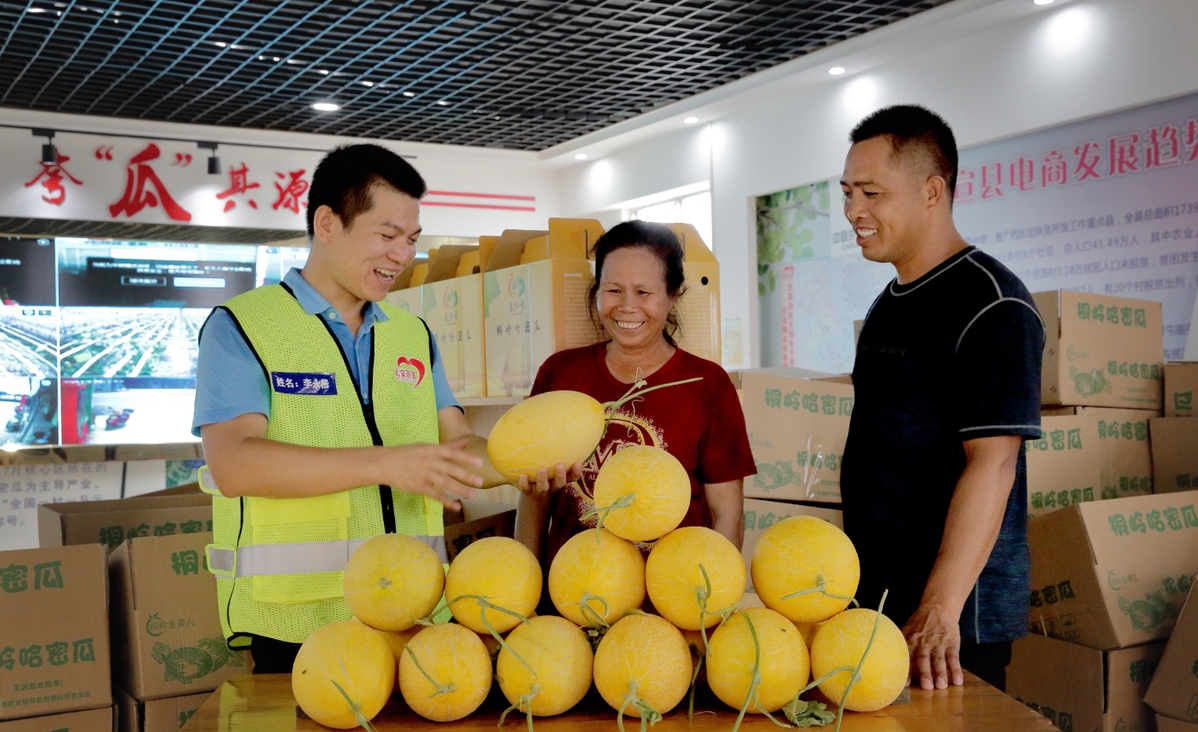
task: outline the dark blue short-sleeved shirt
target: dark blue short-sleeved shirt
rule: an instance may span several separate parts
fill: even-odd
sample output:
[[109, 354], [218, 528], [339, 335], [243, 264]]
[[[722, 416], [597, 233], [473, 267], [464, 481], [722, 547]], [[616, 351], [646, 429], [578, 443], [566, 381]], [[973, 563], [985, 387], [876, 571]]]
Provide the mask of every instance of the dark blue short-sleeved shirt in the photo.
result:
[[[842, 489], [845, 529], [861, 556], [862, 577], [857, 596], [864, 606], [876, 607], [883, 589], [890, 589], [884, 612], [901, 627], [916, 610], [939, 549], [951, 498], [965, 466], [964, 441], [998, 435], [1040, 436], [1040, 377], [1044, 324], [1022, 282], [997, 260], [971, 247], [955, 255], [919, 279], [903, 286], [893, 280], [873, 304], [860, 333], [853, 374], [856, 399], [842, 465]], [[1022, 450], [998, 539], [960, 618], [962, 642], [986, 643], [1013, 640], [1026, 634], [1031, 571], [1027, 543], [1026, 465]]]

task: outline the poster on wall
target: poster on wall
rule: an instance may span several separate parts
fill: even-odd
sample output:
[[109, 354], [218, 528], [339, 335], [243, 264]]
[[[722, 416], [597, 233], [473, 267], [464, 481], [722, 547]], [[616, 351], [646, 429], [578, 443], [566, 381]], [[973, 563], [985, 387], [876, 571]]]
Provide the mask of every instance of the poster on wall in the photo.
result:
[[[1182, 359], [1198, 288], [1198, 95], [1192, 95], [962, 150], [953, 211], [957, 228], [969, 243], [994, 256], [1015, 272], [1032, 292], [1065, 289], [1159, 301], [1163, 305], [1165, 358]], [[895, 275], [892, 267], [862, 259], [840, 205], [822, 207], [821, 186], [835, 199], [839, 180], [832, 180], [757, 198], [759, 281], [763, 365], [789, 365], [842, 373], [852, 369], [854, 349], [852, 320], [863, 318], [874, 298]]]

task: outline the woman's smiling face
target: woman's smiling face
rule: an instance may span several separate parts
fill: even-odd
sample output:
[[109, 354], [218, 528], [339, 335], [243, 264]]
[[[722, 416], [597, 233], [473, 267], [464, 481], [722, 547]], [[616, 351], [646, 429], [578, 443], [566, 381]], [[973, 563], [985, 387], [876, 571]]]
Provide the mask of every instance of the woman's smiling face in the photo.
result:
[[601, 274], [596, 304], [601, 324], [615, 343], [624, 350], [639, 350], [664, 342], [664, 331], [674, 300], [668, 294], [663, 263], [648, 249], [631, 245], [617, 250], [606, 256]]

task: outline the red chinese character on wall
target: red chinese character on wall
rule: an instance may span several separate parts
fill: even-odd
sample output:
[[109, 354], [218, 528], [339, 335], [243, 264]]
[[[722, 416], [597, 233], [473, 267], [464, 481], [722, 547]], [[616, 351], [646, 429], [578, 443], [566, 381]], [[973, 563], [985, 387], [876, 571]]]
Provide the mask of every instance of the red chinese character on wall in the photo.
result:
[[77, 185], [83, 186], [82, 182], [70, 174], [62, 165], [71, 159], [55, 149], [57, 162], [53, 163], [40, 162], [42, 170], [32, 179], [25, 183], [25, 187], [31, 187], [40, 181], [42, 186], [46, 189], [47, 193], [42, 195], [42, 200], [51, 204], [61, 206], [66, 196], [66, 190], [62, 185], [64, 177]]
[[1002, 164], [996, 162], [982, 166], [982, 190], [981, 197], [983, 200], [1004, 196], [1001, 186], [1002, 182]]
[[1068, 171], [1067, 162], [1064, 156], [1060, 151], [1053, 149], [1043, 158], [1041, 166], [1041, 184], [1043, 188], [1053, 185], [1065, 186], [1068, 181]]
[[1110, 156], [1110, 164], [1109, 173], [1112, 177], [1140, 171], [1138, 149], [1139, 135], [1135, 133], [1128, 133], [1110, 138], [1109, 142]]
[[280, 179], [287, 181], [286, 185], [281, 185], [277, 180], [274, 184], [279, 194], [279, 198], [272, 206], [276, 211], [281, 207], [287, 208], [298, 215], [301, 203], [306, 206], [306, 202], [302, 202], [300, 197], [308, 190], [309, 183], [301, 178], [307, 172], [303, 169], [291, 171], [287, 174], [276, 172], [276, 176]]
[[954, 203], [967, 203], [974, 201], [974, 188], [975, 172], [969, 169], [959, 168], [954, 194]]
[[1016, 162], [1010, 164], [1010, 175], [1009, 180], [1010, 184], [1016, 187], [1021, 191], [1029, 191], [1035, 188], [1036, 180], [1035, 162], [1031, 159], [1021, 156]]
[[[115, 219], [122, 211], [131, 218], [147, 206], [154, 207], [160, 202], [168, 217], [173, 220], [187, 222], [191, 221], [191, 214], [182, 208], [172, 197], [149, 163], [159, 157], [160, 151], [155, 143], [149, 143], [145, 149], [131, 158], [127, 171], [126, 188], [121, 200], [109, 206], [110, 214]], [[158, 195], [146, 189], [147, 184], [151, 185]]]
[[1187, 153], [1184, 163], [1188, 164], [1198, 160], [1198, 120], [1191, 119], [1186, 122], [1183, 140]]
[[[260, 187], [258, 182], [248, 182], [248, 167], [243, 162], [240, 168], [233, 168], [229, 171], [231, 180], [229, 188], [216, 194], [216, 198], [226, 200], [223, 211], [227, 213], [235, 207], [235, 202], [230, 196], [247, 194], [249, 190]], [[256, 201], [249, 199], [248, 203], [251, 208], [257, 209]]]
[[1151, 128], [1148, 140], [1145, 144], [1145, 169], [1169, 167], [1179, 164], [1181, 151], [1178, 130], [1175, 126], [1167, 124], [1159, 128]]
[[1074, 172], [1075, 181], [1081, 182], [1090, 178], [1101, 179], [1102, 175], [1098, 172], [1097, 167], [1101, 160], [1101, 145], [1094, 141], [1088, 141], [1075, 147], [1074, 152], [1078, 159]]

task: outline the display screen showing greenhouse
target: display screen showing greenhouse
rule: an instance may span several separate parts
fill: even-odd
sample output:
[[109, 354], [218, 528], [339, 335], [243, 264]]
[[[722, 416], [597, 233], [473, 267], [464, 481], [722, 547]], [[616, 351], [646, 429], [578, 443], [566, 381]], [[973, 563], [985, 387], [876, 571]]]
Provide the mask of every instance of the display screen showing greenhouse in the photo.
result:
[[307, 249], [235, 245], [0, 237], [0, 424], [4, 424], [3, 444], [20, 445], [160, 443], [194, 441], [191, 433], [199, 331], [214, 306], [259, 285], [279, 281], [291, 266], [303, 266]]

